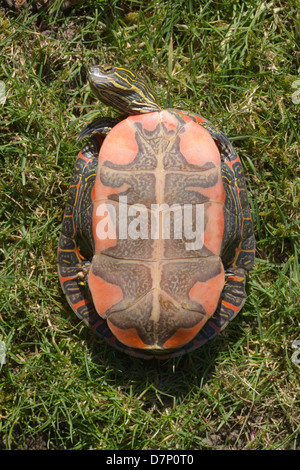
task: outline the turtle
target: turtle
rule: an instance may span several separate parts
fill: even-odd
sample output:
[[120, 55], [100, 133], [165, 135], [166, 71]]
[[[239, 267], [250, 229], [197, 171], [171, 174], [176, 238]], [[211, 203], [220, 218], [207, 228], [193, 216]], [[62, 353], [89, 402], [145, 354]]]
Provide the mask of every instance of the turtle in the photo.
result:
[[121, 113], [116, 117], [97, 117], [81, 131], [78, 139], [87, 139], [76, 160], [73, 177], [69, 188], [58, 248], [58, 270], [61, 286], [69, 304], [76, 315], [109, 344], [132, 356], [143, 358], [168, 358], [190, 352], [206, 343], [222, 331], [241, 309], [247, 297], [245, 288], [247, 274], [254, 264], [255, 242], [253, 226], [242, 164], [228, 137], [208, 120], [190, 111], [174, 109], [162, 109], [148, 83], [141, 76], [126, 68], [107, 65], [88, 66], [88, 78], [92, 92], [103, 104], [111, 106]]

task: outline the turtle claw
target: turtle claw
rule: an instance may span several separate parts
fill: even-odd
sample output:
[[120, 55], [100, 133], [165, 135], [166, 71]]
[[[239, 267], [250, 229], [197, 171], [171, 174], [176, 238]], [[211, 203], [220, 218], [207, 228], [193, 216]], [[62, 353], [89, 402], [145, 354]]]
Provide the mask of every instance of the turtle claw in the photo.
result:
[[90, 268], [90, 263], [85, 263], [87, 264], [82, 265], [77, 268], [77, 276], [78, 284], [82, 286], [85, 286], [87, 282], [89, 270]]

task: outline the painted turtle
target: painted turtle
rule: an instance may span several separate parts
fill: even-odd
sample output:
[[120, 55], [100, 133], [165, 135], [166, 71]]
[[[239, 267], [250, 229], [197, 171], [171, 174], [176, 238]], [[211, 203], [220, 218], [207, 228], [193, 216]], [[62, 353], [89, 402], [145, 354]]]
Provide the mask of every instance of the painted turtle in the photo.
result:
[[246, 298], [245, 285], [247, 271], [252, 268], [254, 262], [255, 242], [242, 165], [228, 138], [204, 118], [190, 112], [160, 108], [152, 92], [141, 77], [124, 68], [105, 66], [91, 66], [89, 70], [89, 82], [94, 93], [104, 104], [112, 106], [124, 114], [118, 118], [98, 118], [83, 129], [78, 138], [90, 137], [77, 158], [72, 182], [69, 189], [58, 249], [58, 268], [61, 285], [70, 305], [76, 315], [112, 345], [132, 355], [146, 358], [179, 355], [197, 348], [220, 332], [240, 311]]

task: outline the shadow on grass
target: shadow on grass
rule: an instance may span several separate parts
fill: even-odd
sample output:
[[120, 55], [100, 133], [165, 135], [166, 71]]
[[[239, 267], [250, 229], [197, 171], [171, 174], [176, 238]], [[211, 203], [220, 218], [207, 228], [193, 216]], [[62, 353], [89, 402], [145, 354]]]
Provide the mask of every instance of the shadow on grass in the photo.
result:
[[91, 331], [87, 329], [83, 334], [94, 366], [93, 373], [103, 374], [105, 369], [105, 378], [110, 384], [135, 398], [143, 398], [143, 402], [149, 407], [149, 402], [155, 402], [158, 407], [173, 406], [176, 400], [182, 401], [192, 391], [197, 389], [197, 393], [201, 390], [205, 391], [207, 384], [214, 378], [216, 364], [221, 353], [228, 349], [232, 341], [230, 331], [234, 329], [235, 341], [239, 328], [230, 324], [225, 338], [223, 333], [196, 350], [178, 357], [166, 359], [153, 358], [147, 360], [133, 357], [114, 348], [99, 338]]

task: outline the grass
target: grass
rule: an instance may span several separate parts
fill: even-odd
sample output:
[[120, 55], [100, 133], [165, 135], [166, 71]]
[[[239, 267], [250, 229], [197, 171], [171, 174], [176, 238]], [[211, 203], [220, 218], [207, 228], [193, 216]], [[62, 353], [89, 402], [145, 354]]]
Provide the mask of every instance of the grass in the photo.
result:
[[[293, 361], [293, 342], [300, 339], [299, 322], [299, 105], [292, 102], [293, 82], [299, 78], [299, 4], [298, 0], [276, 1], [153, 1], [97, 1], [88, 1], [63, 11], [57, 0], [50, 11], [37, 10], [30, 5], [18, 11], [0, 9], [0, 79], [6, 84], [7, 100], [0, 108], [1, 209], [0, 338], [6, 345], [6, 364], [2, 365], [0, 377], [0, 449], [142, 449], [173, 450], [212, 449], [299, 449], [299, 365]], [[94, 62], [119, 64], [141, 72], [154, 87], [163, 107], [175, 107], [200, 113], [228, 133], [241, 158], [246, 175], [257, 241], [256, 265], [247, 282], [248, 298], [242, 312], [217, 339], [189, 355], [166, 361], [145, 361], [130, 358], [104, 344], [79, 322], [68, 306], [59, 285], [56, 269], [56, 250], [68, 187], [78, 147], [76, 138], [81, 128], [96, 115], [114, 115], [114, 111], [96, 102], [87, 85], [86, 65]]]

